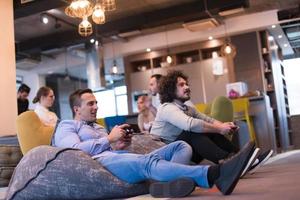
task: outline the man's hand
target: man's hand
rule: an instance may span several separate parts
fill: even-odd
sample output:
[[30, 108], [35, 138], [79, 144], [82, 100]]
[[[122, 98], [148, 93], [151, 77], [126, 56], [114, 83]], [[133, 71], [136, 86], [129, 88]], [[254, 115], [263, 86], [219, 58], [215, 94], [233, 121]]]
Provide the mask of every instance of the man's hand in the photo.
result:
[[124, 124], [119, 126], [117, 125], [115, 126], [107, 137], [110, 143], [112, 143], [116, 142], [120, 140], [127, 135], [126, 134], [126, 133], [124, 129], [125, 128], [130, 126], [128, 124]]
[[120, 150], [124, 149], [130, 145], [131, 144], [132, 134], [130, 134], [123, 137], [123, 138], [116, 142], [115, 148], [116, 150]]
[[226, 123], [219, 124], [220, 135], [221, 134], [223, 135], [232, 133], [236, 131], [236, 127], [238, 127], [232, 122], [224, 122]]

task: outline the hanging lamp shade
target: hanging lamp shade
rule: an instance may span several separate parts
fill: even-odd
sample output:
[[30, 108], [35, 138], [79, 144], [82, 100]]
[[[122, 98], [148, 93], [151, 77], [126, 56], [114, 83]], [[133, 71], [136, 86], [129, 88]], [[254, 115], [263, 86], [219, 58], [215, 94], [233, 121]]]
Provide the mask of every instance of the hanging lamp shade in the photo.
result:
[[81, 23], [79, 24], [78, 31], [81, 36], [86, 36], [84, 37], [91, 35], [93, 32], [92, 26], [90, 22], [88, 21], [87, 17], [84, 17]]
[[117, 60], [113, 60], [113, 65], [111, 69], [111, 73], [114, 74], [118, 74], [118, 67], [116, 61]]
[[116, 9], [116, 1], [114, 0], [103, 0], [102, 3], [103, 7], [105, 11], [112, 11]]
[[72, 17], [83, 18], [85, 16], [90, 16], [92, 14], [93, 10], [93, 6], [90, 1], [86, 0], [73, 0], [69, 6], [65, 9], [65, 13], [69, 16]]
[[236, 53], [236, 48], [231, 42], [227, 41], [221, 48], [221, 52], [222, 56], [226, 56], [235, 57]]
[[105, 22], [105, 16], [103, 6], [99, 3], [97, 3], [94, 8], [94, 10], [92, 16], [92, 20], [97, 24], [104, 24]]

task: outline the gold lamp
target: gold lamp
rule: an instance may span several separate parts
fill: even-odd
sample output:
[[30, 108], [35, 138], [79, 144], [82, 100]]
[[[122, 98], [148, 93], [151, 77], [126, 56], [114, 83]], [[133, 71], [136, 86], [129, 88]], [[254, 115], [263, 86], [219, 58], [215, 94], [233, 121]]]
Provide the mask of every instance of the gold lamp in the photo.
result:
[[91, 15], [93, 11], [93, 7], [90, 1], [88, 0], [73, 0], [69, 6], [65, 9], [65, 13], [69, 16], [72, 17], [83, 18], [85, 16], [89, 16]]
[[81, 18], [83, 19], [81, 23], [79, 24], [78, 31], [81, 36], [87, 36], [91, 35], [93, 31], [92, 28], [92, 24], [88, 21], [88, 17], [92, 15], [92, 20], [97, 24], [104, 24], [105, 22], [105, 11], [111, 11], [116, 9], [116, 1], [114, 0], [101, 0], [103, 1], [97, 0], [72, 0], [71, 4], [67, 7], [66, 6], [65, 12], [67, 16]]
[[102, 4], [103, 6], [105, 11], [112, 11], [116, 9], [116, 1], [114, 0], [102, 0]]
[[81, 23], [79, 24], [78, 31], [81, 36], [86, 36], [84, 37], [91, 35], [93, 32], [92, 26], [90, 22], [87, 19], [87, 17], [84, 17]]
[[103, 7], [100, 3], [97, 3], [94, 8], [94, 10], [92, 16], [92, 20], [97, 24], [104, 24], [105, 22], [105, 15]]
[[221, 55], [224, 56], [229, 56], [233, 58], [234, 56], [235, 58], [236, 52], [236, 47], [231, 43], [230, 38], [227, 33], [226, 23], [224, 23], [225, 33], [226, 36], [225, 43], [221, 48]]

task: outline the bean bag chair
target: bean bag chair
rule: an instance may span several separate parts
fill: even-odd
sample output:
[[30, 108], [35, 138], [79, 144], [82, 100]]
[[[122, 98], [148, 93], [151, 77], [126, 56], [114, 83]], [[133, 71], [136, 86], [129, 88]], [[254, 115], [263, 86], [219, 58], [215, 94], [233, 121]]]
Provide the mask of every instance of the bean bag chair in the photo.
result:
[[33, 199], [41, 199], [45, 200], [56, 199], [99, 199], [120, 198], [124, 198], [148, 193], [148, 183], [130, 184], [122, 181], [115, 177], [87, 154], [79, 150], [67, 148], [64, 149], [50, 146], [40, 146], [34, 148], [25, 154], [17, 166], [15, 170], [9, 185], [6, 198], [8, 200], [13, 200], [24, 199], [28, 200]]

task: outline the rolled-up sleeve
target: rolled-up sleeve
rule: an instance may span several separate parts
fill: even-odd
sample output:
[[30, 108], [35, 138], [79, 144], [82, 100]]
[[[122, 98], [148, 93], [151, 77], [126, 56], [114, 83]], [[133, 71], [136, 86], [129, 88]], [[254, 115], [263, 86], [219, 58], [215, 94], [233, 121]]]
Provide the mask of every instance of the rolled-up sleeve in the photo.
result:
[[[206, 123], [210, 123], [214, 120], [213, 119], [205, 116], [206, 115], [201, 116], [201, 114], [196, 116], [198, 117], [197, 118], [190, 116], [186, 114], [179, 108], [176, 105], [172, 104], [167, 104], [161, 107], [161, 116], [160, 116], [163, 121], [166, 121], [183, 130], [194, 132], [203, 132], [204, 127]], [[198, 119], [200, 118], [204, 117], [203, 118], [205, 119]]]
[[96, 138], [94, 139], [90, 139], [82, 141], [81, 140], [78, 134], [77, 135], [78, 131], [76, 125], [77, 124], [72, 123], [72, 121], [62, 121], [58, 126], [55, 133], [54, 142], [55, 146], [59, 147], [68, 148], [74, 148], [79, 149], [87, 153], [92, 156], [102, 153], [104, 151], [111, 150], [111, 147], [107, 137]]

